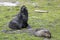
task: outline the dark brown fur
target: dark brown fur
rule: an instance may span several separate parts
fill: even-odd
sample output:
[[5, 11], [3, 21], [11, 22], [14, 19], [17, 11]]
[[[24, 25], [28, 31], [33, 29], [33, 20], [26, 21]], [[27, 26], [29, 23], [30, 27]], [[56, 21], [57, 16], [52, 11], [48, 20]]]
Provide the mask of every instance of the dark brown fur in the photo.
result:
[[18, 15], [13, 19], [9, 22], [9, 28], [14, 29], [19, 29], [17, 30], [24, 28], [30, 28], [29, 24], [28, 23], [28, 12], [27, 8], [23, 5], [21, 8], [21, 9]]

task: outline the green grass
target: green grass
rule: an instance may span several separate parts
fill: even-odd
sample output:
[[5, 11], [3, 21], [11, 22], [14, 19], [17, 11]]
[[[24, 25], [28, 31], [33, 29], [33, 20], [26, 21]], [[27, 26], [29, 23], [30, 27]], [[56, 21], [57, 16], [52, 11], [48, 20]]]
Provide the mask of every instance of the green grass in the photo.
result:
[[[49, 29], [52, 34], [53, 38], [52, 36], [51, 40], [60, 40], [60, 7], [58, 7], [60, 2], [60, 0], [54, 1], [51, 0], [49, 3], [51, 4], [49, 5], [48, 6], [48, 1], [46, 0], [42, 0], [38, 1], [36, 0], [32, 0], [32, 2], [34, 2], [38, 3], [39, 7], [40, 8], [35, 8], [32, 4], [28, 4], [28, 2], [26, 1], [20, 0], [19, 1], [23, 3], [21, 4], [20, 3], [20, 7], [5, 7], [1, 6], [3, 7], [0, 6], [0, 31], [5, 29], [10, 30], [7, 26], [5, 28], [4, 24], [5, 25], [17, 14], [21, 6], [21, 5], [24, 5], [23, 4], [27, 6], [29, 13], [29, 18], [28, 22], [32, 27], [33, 28], [38, 28], [42, 27], [48, 29]], [[43, 38], [39, 37], [31, 36], [25, 33], [21, 34], [8, 34], [1, 32], [0, 33], [0, 40], [43, 40]], [[38, 13], [34, 11], [35, 9], [46, 10], [50, 11], [47, 13]]]

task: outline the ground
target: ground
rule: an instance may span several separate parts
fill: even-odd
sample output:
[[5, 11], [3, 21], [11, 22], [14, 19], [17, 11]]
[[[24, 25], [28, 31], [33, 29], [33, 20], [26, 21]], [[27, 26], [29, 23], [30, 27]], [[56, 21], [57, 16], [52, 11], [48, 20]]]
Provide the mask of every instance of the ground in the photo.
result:
[[[29, 13], [29, 18], [28, 22], [32, 27], [33, 28], [42, 28], [40, 27], [44, 28], [49, 29], [52, 34], [52, 36], [51, 40], [60, 40], [60, 4], [59, 6], [60, 0], [52, 1], [53, 0], [49, 1], [45, 0], [36, 1], [38, 0], [33, 0], [31, 1], [37, 3], [39, 7], [35, 7], [32, 3], [28, 3], [30, 2], [23, 0], [25, 1], [21, 0], [23, 1], [19, 0], [21, 3], [19, 8], [19, 6], [13, 7], [6, 7], [0, 6], [0, 36], [0, 40], [43, 40], [43, 38], [39, 37], [32, 36], [25, 33], [21, 34], [8, 34], [1, 32], [1, 30], [8, 30], [10, 29], [6, 26], [11, 19], [17, 14], [21, 6], [22, 4], [23, 6], [23, 4], [27, 6]], [[38, 13], [34, 11], [35, 9], [46, 10], [48, 10], [48, 13]]]

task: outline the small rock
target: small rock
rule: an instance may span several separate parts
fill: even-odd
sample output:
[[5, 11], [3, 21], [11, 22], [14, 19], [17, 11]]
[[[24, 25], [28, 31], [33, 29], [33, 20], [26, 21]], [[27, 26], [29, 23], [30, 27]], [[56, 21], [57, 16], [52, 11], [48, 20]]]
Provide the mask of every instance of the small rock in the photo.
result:
[[34, 10], [35, 12], [42, 13], [48, 13], [48, 11], [44, 10]]

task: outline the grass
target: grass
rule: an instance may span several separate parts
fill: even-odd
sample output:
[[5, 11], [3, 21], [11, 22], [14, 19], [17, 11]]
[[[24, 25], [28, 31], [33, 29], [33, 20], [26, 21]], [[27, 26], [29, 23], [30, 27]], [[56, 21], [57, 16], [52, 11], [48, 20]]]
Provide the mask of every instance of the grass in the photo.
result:
[[[23, 3], [23, 4], [20, 5], [20, 7], [8, 7], [0, 6], [0, 36], [0, 40], [42, 40], [44, 39], [40, 37], [36, 37], [26, 34], [27, 33], [19, 34], [8, 34], [1, 32], [1, 30], [7, 29], [8, 30], [10, 29], [6, 26], [3, 25], [5, 25], [17, 14], [21, 6], [22, 5], [25, 4], [27, 6], [29, 13], [29, 18], [28, 22], [32, 27], [33, 28], [41, 28], [42, 27], [50, 30], [52, 34], [53, 38], [52, 36], [51, 40], [60, 40], [60, 7], [58, 7], [60, 2], [60, 0], [54, 1], [51, 0], [49, 3], [49, 4], [48, 6], [48, 1], [46, 0], [42, 0], [38, 1], [36, 0], [32, 0], [32, 2], [34, 2], [38, 3], [39, 7], [40, 8], [35, 8], [30, 2], [30, 5], [27, 1], [23, 0], [25, 1], [22, 0], [18, 0]], [[35, 9], [46, 10], [50, 11], [47, 13], [38, 13], [34, 11]]]

